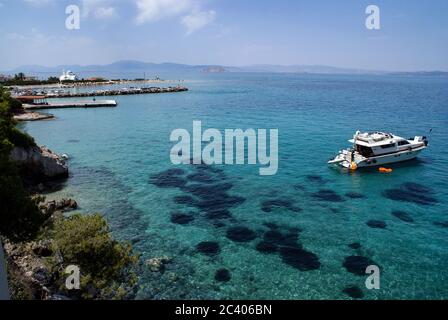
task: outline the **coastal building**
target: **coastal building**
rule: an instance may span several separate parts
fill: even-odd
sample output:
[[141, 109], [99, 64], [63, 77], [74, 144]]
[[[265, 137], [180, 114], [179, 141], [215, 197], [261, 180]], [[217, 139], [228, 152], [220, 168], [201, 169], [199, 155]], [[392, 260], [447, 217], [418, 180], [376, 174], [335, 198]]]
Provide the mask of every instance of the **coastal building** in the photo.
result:
[[37, 81], [38, 79], [38, 77], [36, 76], [25, 76], [23, 80], [26, 81]]
[[94, 82], [98, 82], [105, 81], [105, 79], [101, 77], [92, 77], [85, 79], [88, 81]]
[[46, 97], [45, 95], [22, 95], [24, 96], [20, 96], [14, 97], [18, 100], [24, 104], [29, 104], [38, 105], [47, 104]]
[[62, 74], [59, 78], [60, 81], [76, 81], [78, 80], [78, 76], [77, 78], [76, 74], [69, 70], [67, 71], [64, 70]]
[[12, 77], [8, 75], [0, 74], [0, 82], [8, 81], [12, 79]]

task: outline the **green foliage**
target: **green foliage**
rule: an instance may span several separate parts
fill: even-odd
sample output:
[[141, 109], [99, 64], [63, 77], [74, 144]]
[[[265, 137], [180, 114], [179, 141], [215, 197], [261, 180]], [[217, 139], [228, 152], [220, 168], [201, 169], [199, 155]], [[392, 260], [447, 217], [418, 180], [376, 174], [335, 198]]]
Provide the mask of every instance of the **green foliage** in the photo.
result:
[[59, 82], [59, 78], [58, 77], [50, 76], [47, 80], [48, 82], [55, 83]]
[[81, 273], [81, 294], [82, 298], [112, 298], [124, 291], [122, 283], [130, 284], [130, 273], [125, 272], [138, 262], [138, 258], [132, 252], [132, 248], [130, 244], [123, 244], [115, 240], [111, 237], [108, 225], [105, 219], [100, 214], [88, 215], [75, 214], [65, 219], [60, 219], [55, 223], [53, 236], [56, 248], [62, 254], [65, 264], [69, 265], [71, 264], [79, 266]]
[[29, 78], [28, 79], [24, 73], [17, 73], [19, 74], [15, 74], [13, 78], [4, 81], [1, 83], [5, 86], [27, 85], [37, 85], [54, 84], [59, 83], [59, 78], [55, 77], [50, 77], [46, 80], [41, 80]]
[[[5, 144], [1, 148], [6, 147], [5, 151], [13, 146], [27, 147], [36, 145], [34, 139], [26, 133], [22, 132], [15, 127], [16, 123], [13, 119], [13, 113], [22, 110], [22, 103], [16, 99], [12, 98], [9, 93], [0, 86], [0, 136]], [[8, 145], [8, 142], [4, 141], [5, 137], [12, 145]]]
[[2, 208], [0, 215], [0, 234], [7, 237], [12, 241], [16, 241], [33, 238], [38, 231], [42, 222], [46, 219], [38, 209], [36, 201], [32, 200], [24, 188], [16, 166], [10, 161], [9, 156], [14, 144], [25, 145], [35, 144], [29, 136], [18, 131], [15, 126], [10, 108], [13, 100], [7, 92], [0, 86], [0, 201]]
[[36, 146], [35, 140], [29, 135], [28, 134], [21, 131], [15, 127], [13, 127], [9, 135], [9, 139], [14, 146], [26, 148]]
[[23, 81], [25, 78], [25, 74], [21, 72], [17, 74], [15, 74], [14, 79], [17, 80]]

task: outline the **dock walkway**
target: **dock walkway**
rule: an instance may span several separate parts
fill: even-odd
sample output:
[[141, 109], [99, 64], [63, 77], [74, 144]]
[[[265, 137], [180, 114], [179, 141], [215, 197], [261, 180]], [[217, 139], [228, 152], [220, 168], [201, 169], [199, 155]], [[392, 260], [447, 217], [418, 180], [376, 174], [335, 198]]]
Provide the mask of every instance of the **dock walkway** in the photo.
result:
[[73, 108], [88, 108], [111, 107], [116, 107], [118, 103], [114, 100], [99, 100], [95, 101], [69, 101], [57, 103], [39, 104], [26, 104], [22, 106], [26, 110], [52, 109]]
[[180, 85], [175, 87], [159, 87], [137, 88], [116, 89], [106, 90], [97, 90], [88, 92], [68, 93], [70, 92], [63, 93], [51, 94], [47, 94], [46, 97], [47, 99], [52, 98], [62, 98], [85, 97], [108, 96], [129, 95], [148, 94], [167, 93], [171, 93], [188, 91], [189, 89]]

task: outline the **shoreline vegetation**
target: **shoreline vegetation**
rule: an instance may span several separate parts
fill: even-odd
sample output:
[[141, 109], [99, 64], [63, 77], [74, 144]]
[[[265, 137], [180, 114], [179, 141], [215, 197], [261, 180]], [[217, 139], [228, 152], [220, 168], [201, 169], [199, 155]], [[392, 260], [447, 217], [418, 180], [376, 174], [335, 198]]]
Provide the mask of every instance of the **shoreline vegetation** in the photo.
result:
[[94, 86], [135, 83], [177, 83], [184, 82], [184, 80], [167, 80], [158, 78], [152, 79], [139, 78], [131, 79], [108, 79], [100, 77], [70, 81], [61, 81], [56, 77], [50, 77], [45, 80], [31, 79], [21, 72], [10, 79], [5, 80], [0, 82], [0, 85], [8, 88], [13, 87], [19, 89], [23, 89], [32, 87], [55, 88], [70, 88]]
[[[4, 208], [0, 216], [0, 243], [4, 245], [11, 299], [130, 299], [136, 294], [137, 278], [135, 271], [139, 262], [139, 257], [128, 243], [119, 242], [112, 238], [107, 221], [99, 214], [81, 214], [76, 212], [78, 205], [74, 199], [63, 199], [59, 201], [46, 201], [42, 193], [55, 187], [68, 176], [68, 168], [65, 163], [66, 158], [58, 155], [45, 147], [39, 147], [31, 136], [18, 130], [13, 115], [23, 113], [22, 104], [13, 98], [7, 90], [0, 85], [0, 201]], [[70, 264], [80, 267], [80, 290], [69, 291], [65, 286], [66, 279], [70, 274], [64, 272]]]

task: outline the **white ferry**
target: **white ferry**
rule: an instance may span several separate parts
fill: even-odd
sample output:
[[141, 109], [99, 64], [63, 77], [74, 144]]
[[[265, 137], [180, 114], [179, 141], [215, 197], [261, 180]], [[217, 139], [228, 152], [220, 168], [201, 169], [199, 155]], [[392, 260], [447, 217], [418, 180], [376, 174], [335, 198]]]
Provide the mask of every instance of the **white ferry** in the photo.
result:
[[59, 78], [59, 79], [61, 82], [66, 81], [76, 81], [78, 80], [78, 76], [77, 78], [76, 74], [69, 70], [67, 71], [64, 70], [62, 74]]

